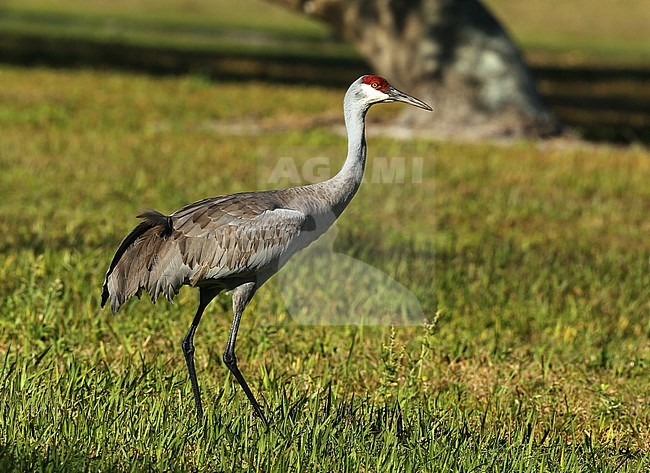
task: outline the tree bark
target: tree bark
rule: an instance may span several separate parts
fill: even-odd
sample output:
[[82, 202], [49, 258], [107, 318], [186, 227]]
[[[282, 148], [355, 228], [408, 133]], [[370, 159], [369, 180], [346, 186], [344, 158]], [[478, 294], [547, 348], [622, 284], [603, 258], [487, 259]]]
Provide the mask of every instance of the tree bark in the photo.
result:
[[327, 23], [343, 38], [351, 43], [378, 73], [385, 76], [393, 85], [430, 102], [435, 110], [434, 114], [413, 113], [411, 109], [401, 118], [404, 125], [423, 127], [439, 136], [481, 137], [492, 136], [544, 136], [559, 133], [560, 125], [538, 94], [535, 83], [518, 50], [503, 28], [478, 0], [268, 0], [317, 18]]

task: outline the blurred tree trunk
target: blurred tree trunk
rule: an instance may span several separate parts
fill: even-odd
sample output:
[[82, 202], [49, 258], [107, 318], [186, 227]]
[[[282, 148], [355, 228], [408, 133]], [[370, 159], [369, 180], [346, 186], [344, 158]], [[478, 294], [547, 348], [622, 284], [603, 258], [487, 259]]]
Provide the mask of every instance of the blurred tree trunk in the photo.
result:
[[352, 44], [378, 73], [386, 76], [393, 85], [428, 101], [436, 109], [434, 114], [413, 113], [418, 111], [408, 110], [403, 118], [403, 124], [425, 126], [438, 135], [474, 137], [495, 136], [543, 136], [557, 133], [560, 127], [558, 122], [539, 96], [534, 81], [519, 52], [503, 28], [478, 0], [268, 0], [317, 18], [329, 24], [337, 34]]

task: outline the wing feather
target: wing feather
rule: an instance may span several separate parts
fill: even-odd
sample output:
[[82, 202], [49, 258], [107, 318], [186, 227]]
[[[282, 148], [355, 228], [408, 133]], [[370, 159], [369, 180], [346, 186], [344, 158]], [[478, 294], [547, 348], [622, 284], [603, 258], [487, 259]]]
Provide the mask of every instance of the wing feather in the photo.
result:
[[291, 254], [301, 247], [298, 236], [307, 217], [303, 212], [283, 207], [273, 192], [263, 192], [232, 195], [203, 200], [187, 206], [167, 217], [156, 212], [149, 215], [122, 243], [107, 273], [104, 287], [103, 302], [110, 298], [112, 312], [116, 312], [123, 303], [134, 295], [139, 295], [143, 289], [149, 293], [154, 303], [161, 294], [171, 301], [183, 284], [196, 285], [208, 279], [227, 288], [227, 281], [253, 278], [260, 272], [275, 272]]

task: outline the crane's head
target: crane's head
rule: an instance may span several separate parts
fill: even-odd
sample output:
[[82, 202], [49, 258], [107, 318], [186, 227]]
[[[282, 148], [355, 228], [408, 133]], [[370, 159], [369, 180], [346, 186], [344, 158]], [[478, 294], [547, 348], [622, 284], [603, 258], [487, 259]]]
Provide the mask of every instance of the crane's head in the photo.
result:
[[356, 99], [367, 104], [369, 106], [377, 103], [402, 102], [430, 111], [434, 110], [428, 104], [397, 89], [391, 86], [385, 78], [375, 75], [364, 75], [351, 86], [357, 89]]

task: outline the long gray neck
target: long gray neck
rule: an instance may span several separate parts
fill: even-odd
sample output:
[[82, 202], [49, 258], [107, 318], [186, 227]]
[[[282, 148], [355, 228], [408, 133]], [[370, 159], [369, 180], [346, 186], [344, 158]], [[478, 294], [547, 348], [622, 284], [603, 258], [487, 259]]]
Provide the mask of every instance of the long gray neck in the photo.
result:
[[345, 123], [348, 136], [348, 150], [346, 159], [342, 168], [335, 177], [342, 180], [349, 181], [359, 186], [363, 177], [366, 159], [365, 122], [365, 118], [368, 107], [366, 106], [362, 107], [350, 104], [347, 99], [344, 108]]
[[328, 216], [333, 217], [323, 228], [329, 227], [350, 202], [362, 182], [366, 158], [365, 125], [365, 115], [370, 105], [364, 103], [363, 98], [357, 96], [358, 91], [351, 87], [346, 94], [344, 101], [344, 115], [348, 138], [348, 151], [346, 159], [340, 171], [333, 177], [326, 181], [287, 190], [292, 197], [293, 203], [296, 207], [312, 215]]
[[362, 181], [363, 177], [366, 159], [365, 118], [369, 105], [360, 103], [349, 90], [344, 99], [344, 112], [345, 122], [348, 138], [348, 150], [346, 159], [341, 169], [328, 183], [332, 192], [334, 212], [339, 215], [350, 201], [358, 189]]

